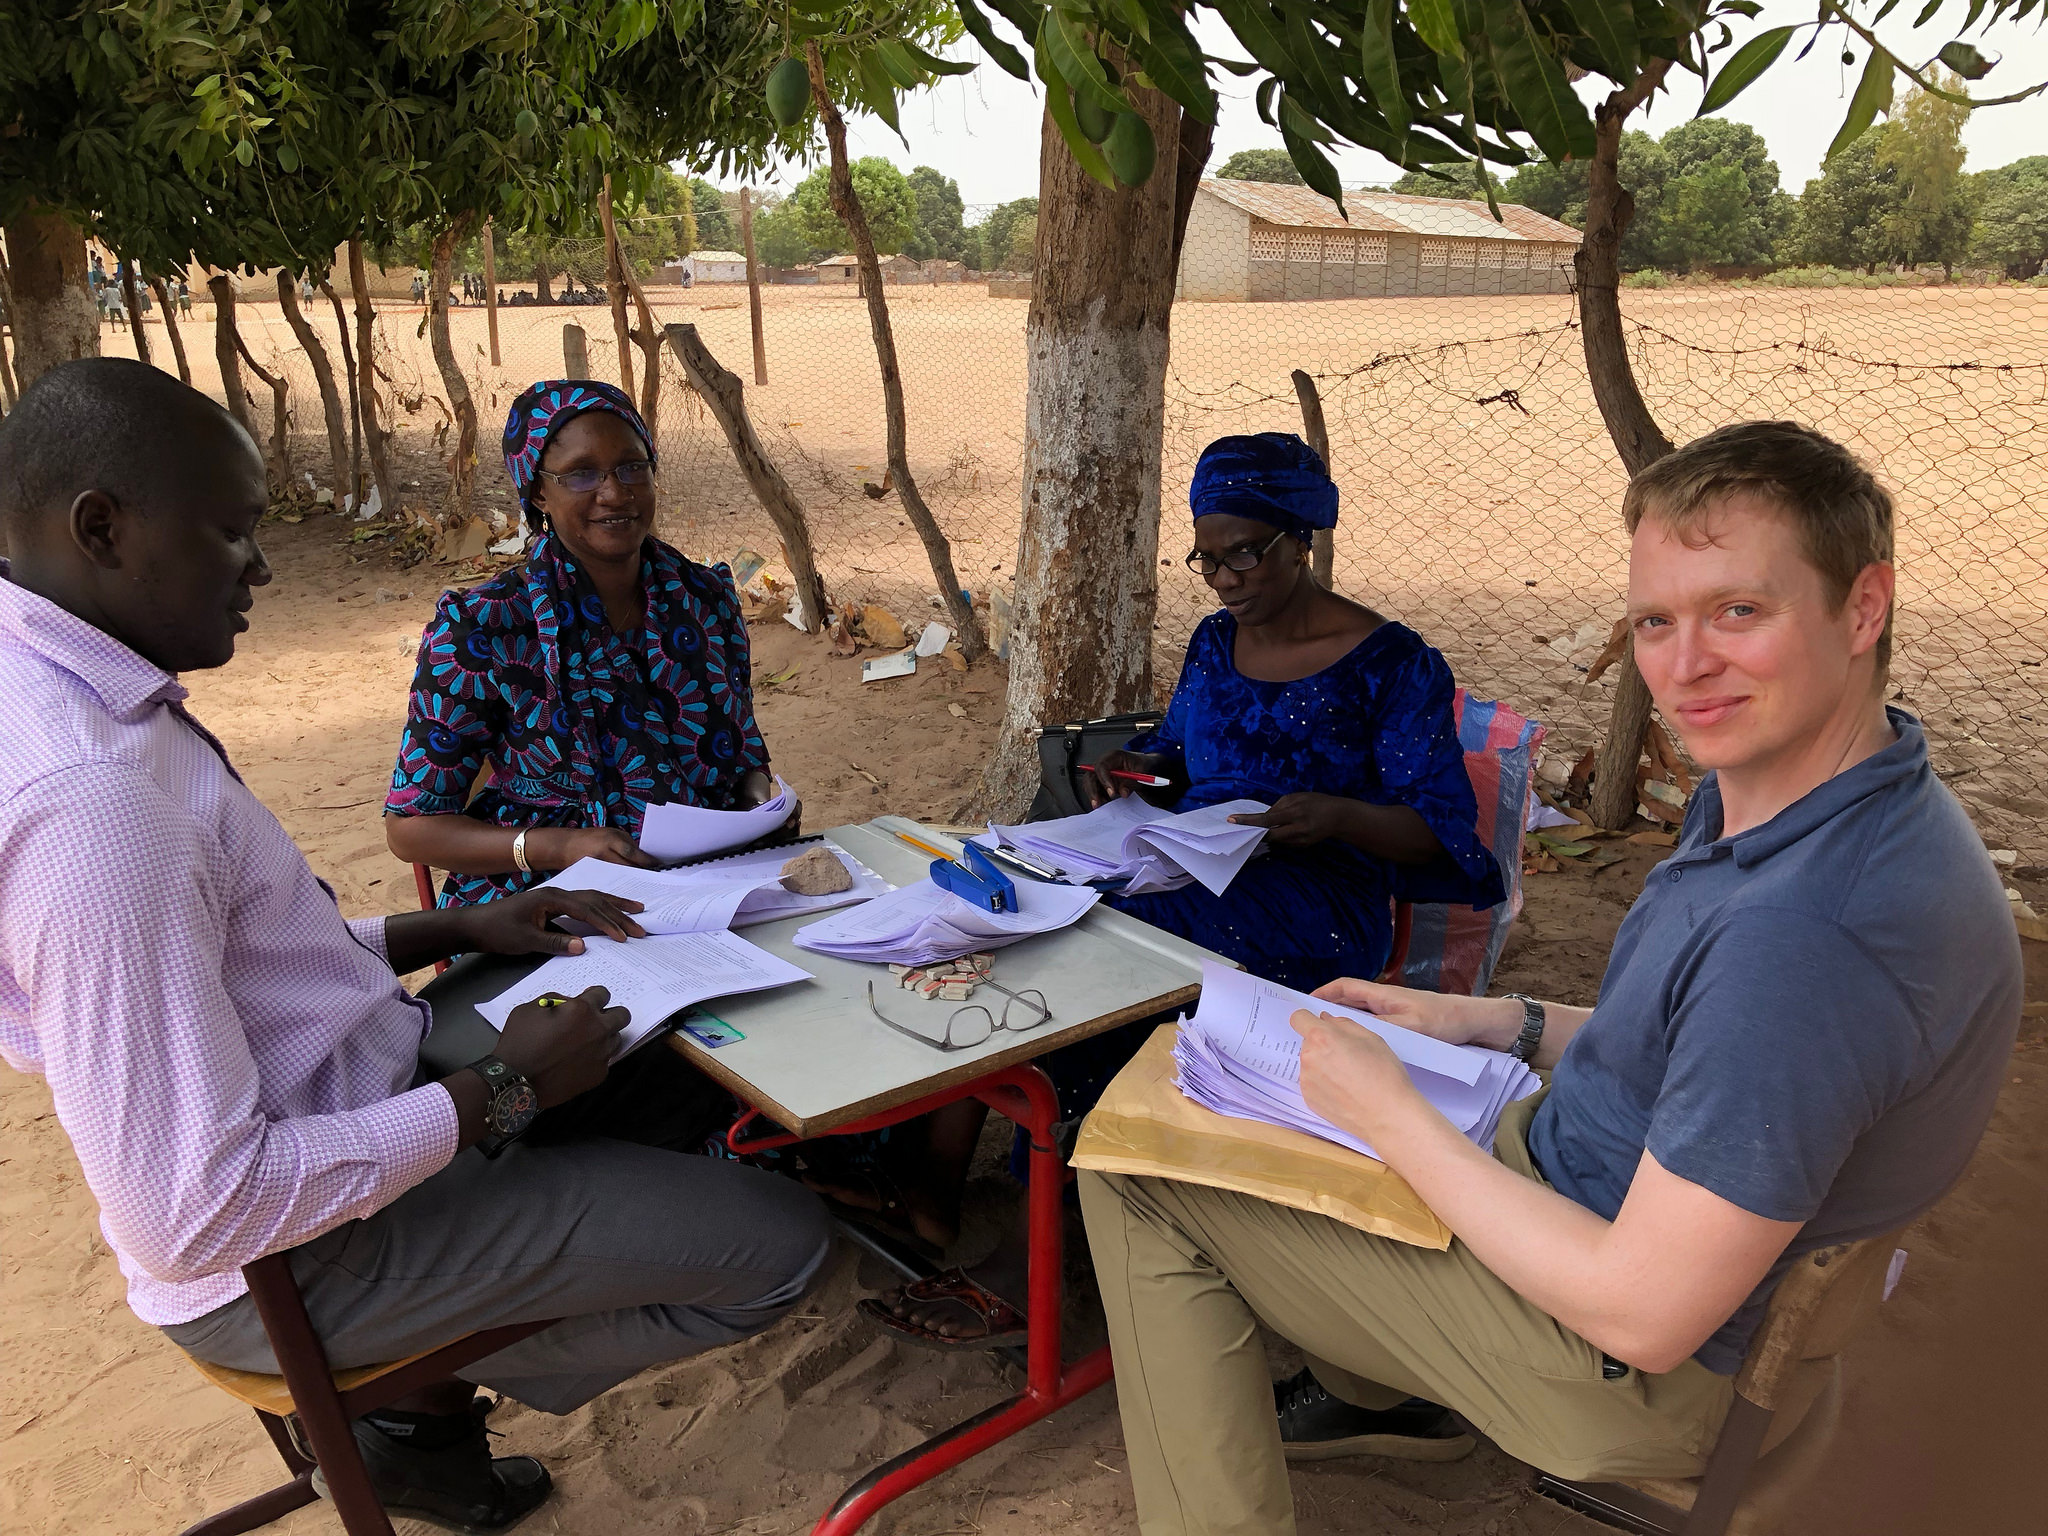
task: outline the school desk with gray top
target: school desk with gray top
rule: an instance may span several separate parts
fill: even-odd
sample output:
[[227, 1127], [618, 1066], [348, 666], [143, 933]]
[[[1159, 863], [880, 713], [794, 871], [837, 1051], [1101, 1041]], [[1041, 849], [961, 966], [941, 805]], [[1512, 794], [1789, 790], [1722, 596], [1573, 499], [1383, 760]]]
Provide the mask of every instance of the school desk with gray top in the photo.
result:
[[[1060, 1357], [1063, 1162], [1053, 1137], [1059, 1109], [1050, 1084], [1031, 1058], [1103, 1031], [1195, 1003], [1203, 961], [1212, 953], [1099, 904], [1072, 926], [997, 950], [993, 977], [1012, 991], [1041, 991], [1053, 1017], [1031, 1031], [1000, 1030], [971, 1050], [942, 1051], [902, 1036], [871, 1016], [867, 988], [890, 1019], [939, 1036], [956, 1003], [924, 1000], [900, 988], [885, 965], [842, 960], [800, 949], [792, 937], [812, 916], [746, 927], [744, 938], [812, 973], [814, 979], [757, 994], [708, 1002], [702, 1009], [744, 1036], [713, 1051], [679, 1032], [669, 1042], [784, 1133], [749, 1141], [736, 1126], [734, 1150], [763, 1150], [818, 1135], [879, 1129], [967, 1098], [977, 1098], [1027, 1130], [1031, 1144], [1028, 1194], [1031, 1241], [1025, 1390], [872, 1470], [846, 1490], [815, 1527], [814, 1536], [848, 1536], [888, 1502], [1104, 1384], [1111, 1375], [1106, 1347], [1066, 1366]], [[536, 959], [475, 956], [459, 962], [422, 992], [435, 1006], [434, 1027], [422, 1054], [431, 1068], [445, 1073], [488, 1052], [496, 1036], [473, 1005], [498, 994], [540, 962]], [[894, 885], [925, 877], [931, 860], [873, 825], [849, 825], [822, 834]], [[974, 997], [1000, 1015], [1003, 997], [982, 989]], [[958, 843], [927, 830], [925, 839], [951, 852]]]

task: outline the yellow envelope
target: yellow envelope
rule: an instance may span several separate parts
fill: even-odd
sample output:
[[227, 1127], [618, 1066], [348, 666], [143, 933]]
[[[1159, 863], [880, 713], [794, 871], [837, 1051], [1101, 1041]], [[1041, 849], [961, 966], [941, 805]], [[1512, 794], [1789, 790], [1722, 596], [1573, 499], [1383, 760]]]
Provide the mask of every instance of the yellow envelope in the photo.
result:
[[1162, 1025], [1110, 1085], [1083, 1123], [1071, 1161], [1077, 1167], [1124, 1174], [1153, 1176], [1238, 1191], [1286, 1206], [1321, 1214], [1379, 1236], [1439, 1250], [1448, 1249], [1452, 1234], [1402, 1178], [1383, 1163], [1308, 1134], [1260, 1122], [1223, 1116], [1193, 1103], [1175, 1085], [1174, 1043], [1177, 1025]]

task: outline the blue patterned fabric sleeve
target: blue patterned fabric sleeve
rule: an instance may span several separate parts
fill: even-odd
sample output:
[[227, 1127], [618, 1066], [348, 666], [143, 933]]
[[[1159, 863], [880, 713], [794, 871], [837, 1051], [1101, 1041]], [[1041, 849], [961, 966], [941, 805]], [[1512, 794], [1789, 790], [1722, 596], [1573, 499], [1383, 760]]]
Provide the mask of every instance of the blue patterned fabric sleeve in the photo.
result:
[[1439, 651], [1421, 646], [1386, 679], [1381, 714], [1383, 725], [1373, 745], [1380, 786], [1387, 799], [1415, 810], [1442, 844], [1444, 854], [1426, 865], [1392, 865], [1393, 892], [1402, 900], [1464, 902], [1485, 908], [1505, 898], [1498, 864], [1477, 833], [1477, 805], [1455, 725], [1453, 675]]
[[1197, 689], [1191, 685], [1191, 671], [1198, 667], [1197, 655], [1201, 636], [1199, 627], [1196, 635], [1191, 641], [1183, 660], [1180, 676], [1165, 712], [1154, 730], [1129, 738], [1124, 749], [1134, 752], [1185, 758], [1189, 712]]
[[443, 815], [463, 812], [492, 745], [504, 734], [502, 695], [479, 684], [494, 641], [463, 610], [464, 593], [445, 592], [423, 635], [385, 812], [400, 815]]

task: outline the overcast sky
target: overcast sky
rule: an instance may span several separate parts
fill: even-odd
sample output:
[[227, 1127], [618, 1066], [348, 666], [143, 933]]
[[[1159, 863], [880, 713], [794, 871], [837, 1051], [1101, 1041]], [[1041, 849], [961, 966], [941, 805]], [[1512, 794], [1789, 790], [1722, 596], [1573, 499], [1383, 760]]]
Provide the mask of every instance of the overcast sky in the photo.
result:
[[[853, 155], [881, 155], [904, 168], [930, 164], [956, 180], [970, 209], [1038, 193], [1040, 100], [1034, 89], [985, 61], [972, 74], [948, 79], [903, 103], [901, 116], [908, 147], [880, 122], [866, 115], [849, 119]], [[1818, 172], [1822, 155], [1838, 126], [1861, 67], [1842, 66], [1836, 30], [1800, 64], [1790, 60], [1805, 39], [1799, 37], [1771, 73], [1725, 109], [1723, 115], [1753, 125], [1768, 142], [1788, 190], [1796, 191]], [[1984, 169], [2048, 150], [2048, 100], [2036, 98], [2017, 105], [1980, 110], [1964, 129], [1969, 169]], [[1976, 88], [1977, 94], [2003, 94], [2048, 77], [2048, 35], [2032, 24], [1997, 28], [1971, 39], [2001, 62]], [[1280, 145], [1278, 133], [1258, 120], [1248, 83], [1225, 76], [1226, 89], [1211, 165], [1218, 165], [1235, 150]], [[1630, 124], [1660, 134], [1695, 114], [1703, 86], [1695, 76], [1675, 70], [1676, 83]], [[1953, 34], [1935, 25], [1916, 33], [1907, 23], [1916, 6], [1901, 6], [1878, 31], [1899, 55], [1916, 64], [1929, 57]], [[1385, 183], [1400, 172], [1372, 152], [1349, 149], [1336, 156], [1345, 185]], [[1757, 29], [1812, 20], [1813, 0], [1764, 0], [1763, 14], [1735, 37], [1737, 46]], [[1213, 13], [1205, 13], [1201, 41], [1211, 54], [1243, 58], [1243, 52]], [[954, 52], [961, 58], [980, 58], [979, 46], [967, 38]], [[801, 177], [800, 166], [774, 179], [787, 188]], [[1586, 82], [1581, 91], [1593, 97], [1606, 82]], [[1959, 17], [1963, 8], [1954, 0], [1948, 8]]]

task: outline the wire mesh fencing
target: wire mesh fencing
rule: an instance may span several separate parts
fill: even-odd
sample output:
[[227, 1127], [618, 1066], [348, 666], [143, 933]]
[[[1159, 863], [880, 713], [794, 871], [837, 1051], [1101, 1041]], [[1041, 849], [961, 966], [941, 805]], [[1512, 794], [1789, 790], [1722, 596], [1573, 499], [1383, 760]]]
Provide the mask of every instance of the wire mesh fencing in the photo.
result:
[[[1184, 255], [1168, 374], [1157, 641], [1162, 688], [1211, 595], [1183, 566], [1186, 482], [1202, 446], [1223, 433], [1303, 427], [1291, 371], [1316, 380], [1344, 510], [1335, 537], [1336, 587], [1422, 632], [1474, 692], [1508, 700], [1550, 726], [1550, 771], [1569, 765], [1603, 730], [1614, 683], [1586, 675], [1623, 605], [1627, 550], [1618, 512], [1624, 477], [1591, 397], [1563, 238], [1539, 228], [1522, 252], [1487, 249], [1488, 232], [1429, 209], [1420, 232], [1357, 230], [1297, 230], [1259, 219], [1205, 230], [1197, 211]], [[1897, 496], [1899, 579], [1893, 692], [1926, 722], [1939, 771], [1970, 807], [1990, 844], [2048, 865], [2048, 622], [2048, 288], [1990, 281], [1798, 275], [1625, 289], [1622, 302], [1636, 377], [1657, 419], [1676, 442], [1741, 418], [1790, 417], [1830, 434], [1865, 458]], [[806, 504], [820, 567], [835, 603], [881, 603], [913, 627], [937, 605], [936, 581], [888, 480], [879, 371], [859, 283], [823, 266], [762, 287], [767, 382], [755, 383], [745, 283], [648, 284], [657, 322], [693, 322], [713, 354], [743, 379], [756, 431]], [[1019, 535], [1029, 279], [930, 281], [907, 259], [885, 285], [906, 391], [911, 465], [979, 607], [1006, 590]], [[657, 420], [663, 534], [699, 560], [761, 551], [776, 575], [777, 541], [715, 423], [665, 352]], [[578, 325], [593, 374], [620, 377], [611, 317], [604, 306], [507, 302], [499, 308], [499, 365], [490, 364], [482, 309], [453, 309], [450, 328], [481, 417], [479, 509], [513, 515], [494, 435], [513, 394], [564, 369], [564, 325]], [[377, 360], [422, 505], [453, 440], [419, 306], [384, 303]], [[325, 482], [317, 393], [291, 332], [260, 303], [245, 311], [245, 335], [294, 380], [300, 464]], [[498, 273], [508, 301], [535, 290]]]

